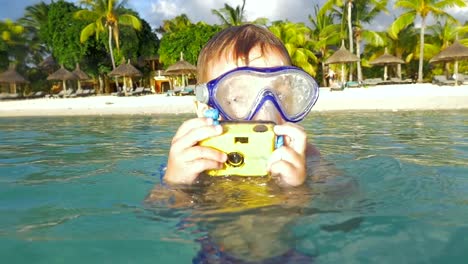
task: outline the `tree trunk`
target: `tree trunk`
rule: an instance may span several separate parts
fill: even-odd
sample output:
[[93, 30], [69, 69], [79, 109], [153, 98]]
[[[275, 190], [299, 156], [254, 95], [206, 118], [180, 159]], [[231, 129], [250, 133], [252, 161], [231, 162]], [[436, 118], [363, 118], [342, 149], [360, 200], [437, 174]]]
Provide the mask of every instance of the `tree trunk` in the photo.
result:
[[100, 73], [98, 78], [99, 82], [99, 87], [97, 91], [96, 90], [97, 94], [101, 94], [104, 86], [104, 82], [103, 78], [101, 74]]
[[[326, 72], [326, 66], [324, 62], [324, 61], [321, 62], [322, 70], [322, 83], [324, 87], [328, 87], [329, 85], [329, 83], [327, 83]], [[322, 52], [322, 54], [322, 59], [324, 56]]]
[[[329, 86], [328, 79], [326, 75], [327, 75], [326, 69], [327, 65], [326, 67], [324, 60], [322, 59], [321, 63], [322, 69], [322, 83], [324, 87], [328, 87]], [[325, 58], [326, 50], [326, 48], [320, 50], [322, 58]], [[329, 65], [328, 66], [329, 68]]]
[[109, 44], [109, 50], [111, 58], [113, 69], [117, 68], [116, 67], [114, 58], [112, 42], [112, 26], [109, 25], [108, 27], [109, 35], [108, 46]]
[[397, 76], [401, 81], [402, 77], [401, 64], [397, 64]]
[[360, 35], [361, 33], [360, 30], [356, 36], [356, 54], [359, 59], [357, 62], [357, 72], [358, 82], [362, 82], [363, 77], [362, 74], [361, 62], [360, 49]]
[[[397, 72], [398, 78], [402, 79], [402, 69], [401, 64], [398, 64], [397, 67]], [[399, 52], [399, 50], [400, 49], [396, 48], [396, 54], [395, 54], [397, 57], [402, 58], [402, 52]], [[408, 78], [408, 74], [406, 72], [406, 78]]]
[[420, 40], [420, 52], [419, 56], [420, 56], [419, 60], [418, 79], [418, 83], [422, 83], [423, 81], [423, 72], [424, 54], [424, 41], [425, 23], [425, 17], [421, 17], [421, 21]]
[[[352, 1], [353, 0], [348, 0], [348, 9], [347, 16], [348, 28], [349, 46], [349, 51], [352, 53], [354, 53], [353, 42], [353, 34], [351, 17]], [[353, 79], [353, 75], [352, 77], [353, 71], [353, 67], [351, 63], [349, 73], [349, 81], [352, 81]]]

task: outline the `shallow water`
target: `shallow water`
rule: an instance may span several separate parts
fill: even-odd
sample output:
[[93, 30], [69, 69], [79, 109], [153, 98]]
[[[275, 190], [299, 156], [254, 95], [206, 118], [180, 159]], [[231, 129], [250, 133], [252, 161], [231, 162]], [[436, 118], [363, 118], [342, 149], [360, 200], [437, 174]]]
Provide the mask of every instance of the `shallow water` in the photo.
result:
[[[322, 167], [322, 172], [332, 171], [337, 176], [310, 183], [302, 193], [307, 198], [305, 204], [241, 208], [235, 211], [223, 211], [212, 203], [202, 204], [190, 209], [170, 209], [167, 204], [144, 204], [144, 200], [155, 184], [159, 183], [158, 168], [166, 159], [170, 141], [176, 129], [188, 116], [63, 117], [59, 118], [0, 118], [0, 256], [12, 263], [77, 263], [88, 262], [127, 263], [190, 263], [200, 250], [199, 240], [208, 236], [223, 237], [225, 244], [243, 243], [237, 253], [242, 256], [256, 252], [260, 255], [274, 255], [290, 248], [313, 257], [317, 263], [462, 263], [467, 259], [466, 247], [468, 230], [468, 111], [423, 112], [389, 112], [313, 113], [303, 123], [312, 141], [318, 146], [327, 162]], [[232, 195], [231, 200], [244, 202], [245, 197]], [[246, 246], [251, 249], [250, 253], [240, 250]]]

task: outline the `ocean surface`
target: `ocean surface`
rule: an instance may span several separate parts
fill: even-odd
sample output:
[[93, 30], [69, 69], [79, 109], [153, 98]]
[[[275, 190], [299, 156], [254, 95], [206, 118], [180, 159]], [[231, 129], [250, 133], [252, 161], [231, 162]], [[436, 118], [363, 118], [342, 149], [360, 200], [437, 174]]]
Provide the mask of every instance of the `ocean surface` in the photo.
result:
[[323, 159], [307, 184], [297, 190], [277, 190], [271, 194], [264, 186], [244, 181], [232, 188], [224, 181], [210, 192], [202, 192], [199, 187], [187, 187], [190, 194], [188, 206], [174, 204], [174, 197], [149, 202], [145, 201], [152, 189], [163, 197], [168, 190], [160, 186], [159, 169], [166, 161], [172, 137], [178, 126], [191, 115], [80, 117], [0, 118], [0, 259], [5, 263], [220, 263], [230, 258], [241, 264], [241, 259], [259, 262], [269, 258], [281, 263], [467, 263], [468, 252], [468, 111], [419, 111], [415, 112], [359, 112], [311, 113], [303, 123], [311, 142], [319, 148]]

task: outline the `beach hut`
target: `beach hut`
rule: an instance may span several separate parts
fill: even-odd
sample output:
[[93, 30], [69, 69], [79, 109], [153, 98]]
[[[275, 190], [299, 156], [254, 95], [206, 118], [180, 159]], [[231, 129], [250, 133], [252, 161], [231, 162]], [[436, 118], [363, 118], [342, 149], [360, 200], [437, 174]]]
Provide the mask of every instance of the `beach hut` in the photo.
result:
[[[389, 55], [386, 47], [385, 51], [383, 55], [382, 55], [370, 62], [371, 65], [379, 65], [384, 66], [384, 73], [383, 80], [387, 80], [388, 78], [387, 67], [390, 65], [397, 65], [406, 63], [402, 60], [403, 59], [397, 57], [390, 54]], [[398, 78], [401, 79], [401, 73], [402, 72], [398, 71]]]
[[16, 89], [16, 85], [19, 84], [25, 84], [30, 82], [27, 80], [16, 71], [14, 65], [11, 65], [8, 70], [0, 74], [0, 82], [6, 83], [10, 84], [10, 93], [15, 94], [17, 93]]
[[[127, 77], [131, 78], [134, 77], [142, 76], [142, 73], [130, 63], [129, 59], [127, 63], [124, 62], [112, 71], [109, 74], [109, 76], [119, 77], [123, 77], [123, 88], [124, 94], [126, 97], [127, 93], [126, 78]], [[130, 86], [133, 90], [133, 83], [132, 81]]]
[[65, 69], [63, 65], [61, 65], [61, 68], [48, 76], [47, 79], [48, 80], [61, 80], [63, 85], [63, 95], [65, 98], [67, 93], [66, 82], [68, 80], [76, 80], [78, 77], [74, 74], [66, 69]]
[[72, 73], [77, 76], [77, 82], [78, 86], [77, 89], [79, 91], [81, 91], [81, 81], [87, 80], [90, 79], [88, 75], [80, 69], [80, 67], [78, 63], [77, 62], [75, 70]]
[[185, 80], [187, 75], [192, 74], [196, 74], [197, 70], [196, 66], [193, 65], [183, 59], [183, 53], [181, 52], [180, 56], [180, 60], [166, 69], [165, 74], [170, 75], [181, 75], [182, 77], [182, 86], [185, 87], [188, 83], [188, 79], [187, 81]]
[[455, 85], [458, 85], [458, 62], [460, 60], [467, 60], [468, 58], [468, 47], [465, 46], [458, 41], [455, 41], [454, 43], [445, 49], [435, 56], [429, 61], [430, 63], [441, 62], [454, 61], [454, 76], [457, 77], [457, 80], [455, 80]]
[[359, 61], [359, 58], [355, 55], [347, 50], [344, 46], [344, 44], [342, 44], [342, 45], [338, 51], [337, 51], [328, 58], [325, 62], [325, 64], [341, 64], [341, 81], [343, 85], [345, 82], [345, 77], [344, 68], [345, 64]]

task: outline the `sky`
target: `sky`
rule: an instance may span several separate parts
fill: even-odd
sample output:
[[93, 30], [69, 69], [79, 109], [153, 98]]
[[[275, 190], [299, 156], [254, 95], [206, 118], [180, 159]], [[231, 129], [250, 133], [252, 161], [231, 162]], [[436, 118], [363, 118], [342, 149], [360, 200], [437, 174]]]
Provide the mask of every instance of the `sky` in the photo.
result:
[[[162, 25], [163, 20], [171, 19], [178, 15], [185, 13], [192, 22], [204, 21], [210, 24], [220, 24], [219, 19], [211, 13], [211, 9], [221, 9], [226, 3], [234, 7], [242, 4], [242, 0], [128, 0], [127, 5], [139, 13], [141, 17], [147, 21], [154, 29]], [[270, 21], [281, 20], [288, 20], [294, 22], [302, 22], [310, 26], [308, 16], [314, 13], [313, 8], [315, 4], [322, 5], [326, 0], [247, 0], [245, 8], [248, 21], [261, 17], [267, 17]], [[25, 7], [41, 2], [41, 0], [0, 0], [0, 21], [8, 18], [15, 20], [21, 17], [24, 13]], [[400, 12], [393, 10], [393, 4], [396, 0], [389, 0], [389, 14], [381, 14], [370, 27], [374, 30], [383, 30], [389, 25]], [[447, 9], [449, 14], [453, 15], [463, 23], [468, 19], [468, 8]], [[78, 0], [68, 0], [72, 2], [78, 2]], [[51, 0], [43, 0], [47, 3]], [[433, 21], [428, 21], [429, 25]]]

